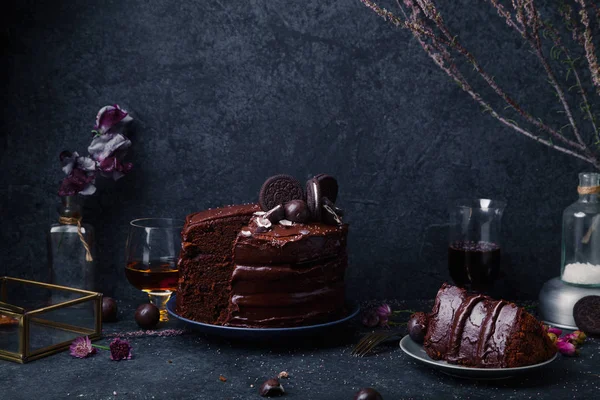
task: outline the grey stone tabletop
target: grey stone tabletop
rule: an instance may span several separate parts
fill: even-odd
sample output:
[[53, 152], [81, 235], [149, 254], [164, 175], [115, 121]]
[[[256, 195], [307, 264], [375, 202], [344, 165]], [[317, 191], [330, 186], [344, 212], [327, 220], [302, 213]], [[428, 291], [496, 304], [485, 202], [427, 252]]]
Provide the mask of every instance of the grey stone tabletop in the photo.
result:
[[[455, 378], [414, 361], [399, 348], [397, 339], [380, 346], [374, 354], [361, 358], [350, 356], [352, 347], [368, 329], [361, 326], [359, 321], [353, 321], [341, 331], [334, 331], [332, 335], [278, 342], [241, 342], [203, 336], [175, 320], [163, 323], [155, 331], [140, 331], [133, 318], [136, 303], [119, 301], [119, 322], [105, 323], [103, 329], [104, 338], [94, 343], [106, 346], [114, 336], [128, 339], [133, 347], [133, 359], [124, 361], [111, 361], [108, 352], [101, 350], [93, 357], [82, 359], [72, 358], [67, 351], [22, 365], [0, 360], [0, 399], [261, 399], [257, 389], [266, 380], [286, 370], [290, 377], [281, 380], [286, 392], [283, 398], [296, 399], [353, 399], [355, 393], [362, 387], [375, 387], [386, 400], [431, 398], [492, 399], [590, 399], [595, 397], [600, 389], [600, 339], [588, 338], [578, 357], [560, 356], [549, 365], [532, 373], [508, 379], [487, 381]], [[393, 309], [429, 310], [432, 305], [430, 301], [392, 302]]]

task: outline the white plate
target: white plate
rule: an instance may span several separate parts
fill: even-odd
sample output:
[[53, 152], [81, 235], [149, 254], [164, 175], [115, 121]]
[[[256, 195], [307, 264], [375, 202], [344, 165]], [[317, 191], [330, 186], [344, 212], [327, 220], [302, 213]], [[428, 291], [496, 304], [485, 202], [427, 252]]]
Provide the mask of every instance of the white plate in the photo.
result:
[[520, 367], [508, 368], [481, 368], [467, 367], [454, 364], [450, 364], [445, 361], [434, 360], [429, 357], [421, 345], [413, 341], [407, 334], [400, 342], [400, 348], [409, 356], [440, 371], [450, 375], [462, 378], [477, 379], [504, 379], [512, 377], [519, 374], [530, 372], [543, 367], [549, 364], [557, 358], [557, 354], [548, 360], [544, 362], [537, 364]]

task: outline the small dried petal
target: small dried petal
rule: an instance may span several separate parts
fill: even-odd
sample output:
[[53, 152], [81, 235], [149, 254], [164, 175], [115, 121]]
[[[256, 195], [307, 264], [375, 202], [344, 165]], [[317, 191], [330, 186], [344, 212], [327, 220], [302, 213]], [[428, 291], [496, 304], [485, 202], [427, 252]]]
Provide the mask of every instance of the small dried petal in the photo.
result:
[[558, 339], [557, 335], [553, 333], [549, 333], [551, 332], [547, 333], [548, 337], [550, 338], [553, 343], [556, 343]]
[[126, 110], [120, 108], [116, 103], [115, 105], [102, 107], [99, 111], [96, 117], [96, 124], [94, 128], [101, 135], [109, 133], [114, 133], [120, 129], [122, 129], [125, 125], [133, 120]]
[[562, 330], [554, 327], [549, 327], [547, 331], [550, 333], [552, 333], [558, 337], [560, 337], [562, 334]]

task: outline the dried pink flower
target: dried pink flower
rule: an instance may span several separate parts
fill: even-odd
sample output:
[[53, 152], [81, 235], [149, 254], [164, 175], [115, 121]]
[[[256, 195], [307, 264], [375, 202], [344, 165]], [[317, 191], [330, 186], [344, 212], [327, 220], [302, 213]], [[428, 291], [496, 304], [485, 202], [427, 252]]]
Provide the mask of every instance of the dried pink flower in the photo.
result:
[[78, 358], [85, 358], [91, 355], [96, 354], [96, 349], [92, 345], [90, 338], [86, 336], [84, 337], [79, 337], [74, 340], [73, 341], [70, 347], [70, 352], [71, 356]]
[[587, 337], [584, 332], [578, 330], [566, 335], [562, 338], [560, 339], [563, 339], [577, 346], [583, 344], [583, 343]]
[[116, 338], [111, 342], [109, 346], [111, 354], [111, 360], [117, 361], [124, 360], [128, 360], [132, 358], [132, 348], [128, 341], [122, 340], [120, 338]]
[[580, 353], [579, 352], [574, 344], [563, 338], [559, 338], [556, 343], [556, 345], [560, 353], [567, 356], [576, 356]]

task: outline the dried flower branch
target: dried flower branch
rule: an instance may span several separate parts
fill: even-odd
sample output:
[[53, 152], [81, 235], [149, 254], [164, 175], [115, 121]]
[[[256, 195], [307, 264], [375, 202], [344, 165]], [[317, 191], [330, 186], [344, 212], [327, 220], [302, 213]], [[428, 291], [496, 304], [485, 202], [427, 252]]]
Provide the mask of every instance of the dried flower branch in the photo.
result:
[[[555, 129], [529, 113], [504, 90], [452, 33], [445, 23], [433, 0], [403, 0], [403, 5], [396, 0], [403, 17], [398, 16], [379, 6], [370, 0], [360, 1], [387, 21], [396, 26], [409, 30], [433, 61], [492, 116], [515, 131], [554, 149], [585, 161], [600, 169], [600, 159], [596, 150], [600, 143], [600, 139], [596, 121], [591, 104], [582, 83], [581, 76], [576, 67], [576, 60], [563, 42], [559, 31], [543, 20], [533, 0], [512, 0], [508, 6], [503, 5], [500, 0], [486, 0], [506, 22], [509, 27], [519, 34], [528, 45], [548, 76], [548, 81], [556, 94], [565, 114], [570, 132], [563, 133], [564, 128]], [[600, 72], [594, 47], [592, 29], [589, 19], [587, 0], [570, 0], [579, 5], [580, 21], [573, 17], [574, 7], [564, 4], [558, 9], [573, 37], [575, 43], [583, 48], [594, 85], [600, 94]], [[536, 128], [537, 132], [520, 126], [513, 120], [497, 111], [490, 102], [478, 93], [459, 69], [456, 55], [471, 65], [489, 87], [513, 110], [526, 122]], [[576, 83], [573, 87], [577, 88], [577, 93], [581, 98], [580, 110], [591, 123], [591, 134], [580, 126], [566, 91], [562, 86], [552, 65], [552, 61], [559, 61], [568, 67], [567, 76], [572, 75]], [[553, 47], [549, 58], [545, 53], [544, 40], [549, 38]], [[598, 7], [592, 5], [592, 10], [598, 15]], [[590, 149], [591, 142], [597, 146]]]
[[597, 57], [595, 53], [595, 47], [593, 43], [592, 32], [590, 26], [589, 16], [587, 12], [587, 5], [586, 0], [574, 0], [579, 4], [581, 8], [579, 12], [581, 22], [584, 27], [583, 37], [584, 41], [584, 47], [591, 74], [592, 80], [599, 94], [600, 94], [600, 65], [598, 64]]

